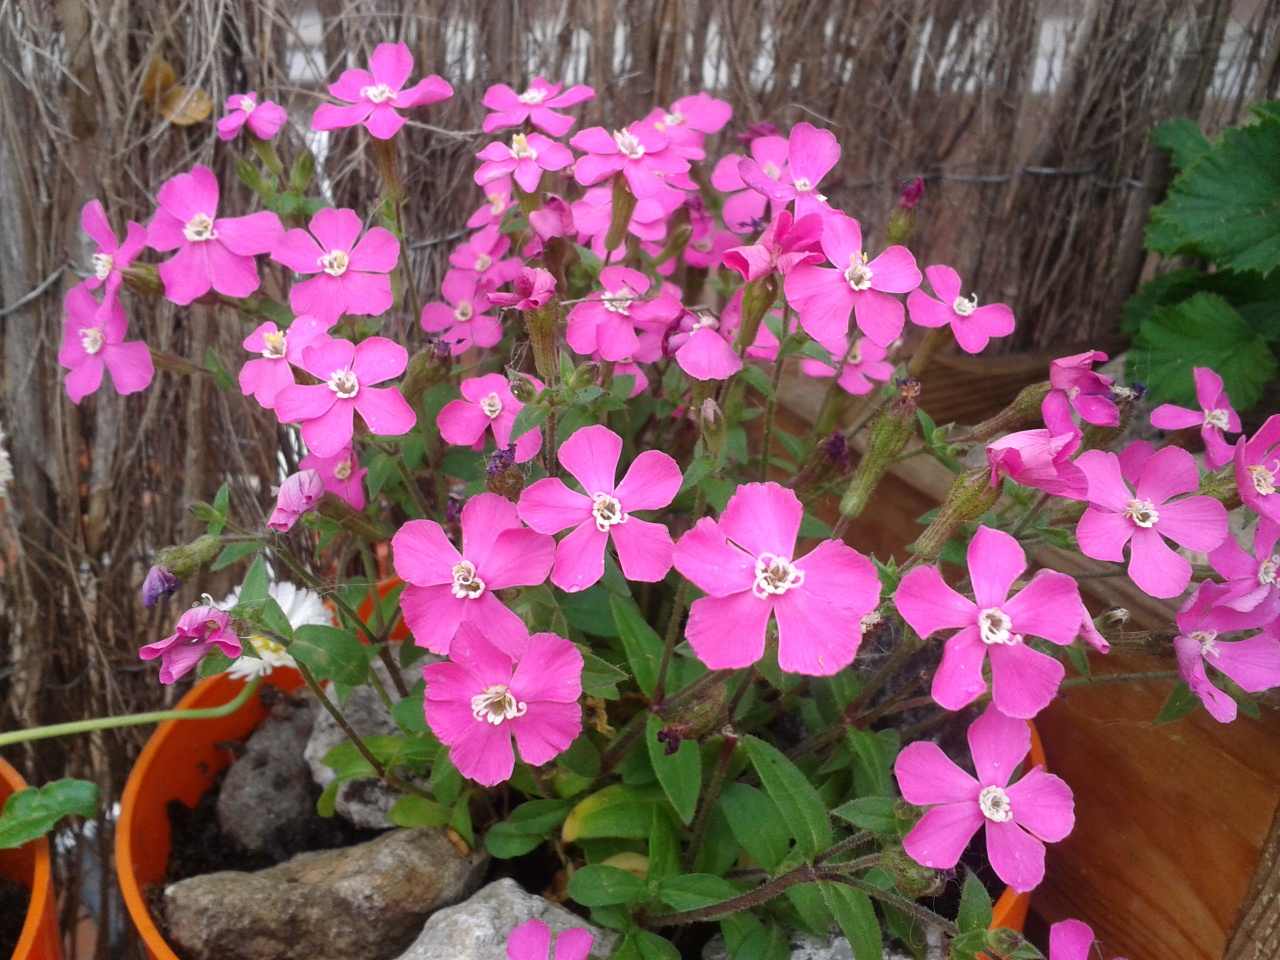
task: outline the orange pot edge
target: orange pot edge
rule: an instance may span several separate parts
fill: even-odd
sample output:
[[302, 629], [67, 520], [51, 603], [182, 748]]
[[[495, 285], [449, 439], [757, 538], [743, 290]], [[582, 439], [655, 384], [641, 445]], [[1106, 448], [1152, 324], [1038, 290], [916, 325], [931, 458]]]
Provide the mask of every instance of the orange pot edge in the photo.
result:
[[[12, 960], [61, 960], [61, 944], [58, 926], [56, 899], [53, 888], [50, 849], [47, 837], [41, 837], [13, 850], [0, 851], [0, 874], [29, 887], [31, 894], [26, 918]], [[0, 806], [13, 794], [27, 787], [26, 780], [11, 766], [0, 757]]]

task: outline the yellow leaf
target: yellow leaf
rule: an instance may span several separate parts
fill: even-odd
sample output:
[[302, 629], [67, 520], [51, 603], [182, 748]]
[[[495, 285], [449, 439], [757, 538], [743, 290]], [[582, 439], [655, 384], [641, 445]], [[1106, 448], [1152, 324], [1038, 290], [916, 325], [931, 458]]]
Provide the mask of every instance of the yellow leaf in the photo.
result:
[[176, 83], [165, 92], [159, 104], [158, 110], [169, 122], [179, 126], [188, 126], [201, 122], [209, 117], [213, 108], [212, 100], [202, 89], [188, 87]]
[[142, 95], [152, 106], [158, 106], [162, 98], [176, 83], [176, 75], [171, 65], [162, 57], [157, 56], [152, 58], [148, 65], [142, 81]]
[[611, 866], [626, 871], [643, 880], [647, 878], [649, 863], [648, 856], [634, 852], [622, 852], [609, 857], [602, 861], [602, 865]]

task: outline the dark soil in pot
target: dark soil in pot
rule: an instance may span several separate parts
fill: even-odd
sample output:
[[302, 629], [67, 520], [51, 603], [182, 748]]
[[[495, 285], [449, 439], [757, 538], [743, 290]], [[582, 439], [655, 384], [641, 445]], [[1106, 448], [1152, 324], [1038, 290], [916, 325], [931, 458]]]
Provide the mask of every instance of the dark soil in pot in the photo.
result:
[[0, 876], [0, 956], [13, 956], [26, 919], [30, 896], [27, 888]]

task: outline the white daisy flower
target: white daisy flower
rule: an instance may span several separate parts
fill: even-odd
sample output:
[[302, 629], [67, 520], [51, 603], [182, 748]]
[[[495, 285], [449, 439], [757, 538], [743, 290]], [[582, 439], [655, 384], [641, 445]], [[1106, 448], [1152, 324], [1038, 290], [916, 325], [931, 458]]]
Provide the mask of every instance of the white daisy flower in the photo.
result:
[[[293, 629], [310, 624], [334, 626], [334, 618], [318, 593], [287, 582], [281, 582], [269, 585], [268, 593], [277, 602]], [[252, 634], [246, 638], [256, 654], [240, 656], [226, 671], [231, 677], [247, 680], [268, 675], [277, 667], [293, 667], [297, 665], [285, 646], [264, 635]], [[229, 611], [238, 601], [240, 591], [237, 586], [217, 607]]]

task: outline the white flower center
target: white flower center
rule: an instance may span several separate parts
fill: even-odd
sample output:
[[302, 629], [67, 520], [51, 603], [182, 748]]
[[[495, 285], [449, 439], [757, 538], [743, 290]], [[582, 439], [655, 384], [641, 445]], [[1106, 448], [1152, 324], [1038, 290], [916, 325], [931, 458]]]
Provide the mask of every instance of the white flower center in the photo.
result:
[[349, 458], [340, 461], [333, 467], [333, 474], [336, 479], [343, 481], [349, 479], [353, 471], [353, 461]]
[[1015, 645], [1021, 642], [1021, 636], [1013, 632], [1011, 618], [998, 607], [991, 607], [981, 611], [978, 618], [978, 624], [982, 641], [985, 645]]
[[678, 112], [667, 112], [663, 118], [663, 124], [668, 126], [681, 125], [685, 122], [684, 116]]
[[983, 788], [979, 795], [978, 800], [980, 811], [986, 819], [999, 823], [1007, 822], [1012, 819], [1013, 815], [1010, 798], [1004, 789], [994, 785]]
[[105, 253], [95, 253], [92, 258], [92, 263], [95, 276], [98, 280], [105, 280], [110, 274], [114, 265], [112, 255]]
[[265, 333], [264, 340], [264, 346], [261, 352], [261, 356], [268, 359], [279, 359], [285, 357], [287, 346], [287, 337], [284, 331]]
[[1280, 569], [1280, 554], [1276, 554], [1263, 561], [1258, 570], [1257, 578], [1260, 585], [1271, 586], [1277, 584], [1278, 572]]
[[781, 170], [778, 165], [772, 162], [767, 162], [762, 165], [762, 170], [766, 176], [772, 179], [778, 179], [781, 173]]
[[473, 715], [477, 721], [498, 725], [510, 720], [524, 716], [527, 711], [527, 704], [521, 701], [517, 701], [506, 685], [499, 684], [488, 687], [484, 692], [471, 697]]
[[977, 308], [978, 299], [976, 294], [972, 294], [968, 299], [962, 296], [957, 296], [953, 303], [953, 311], [958, 315], [964, 317], [970, 316]]
[[614, 130], [613, 136], [619, 152], [630, 159], [637, 160], [644, 156], [645, 149], [639, 139], [631, 132], [627, 130]]
[[459, 322], [468, 322], [474, 317], [474, 309], [470, 300], [464, 300], [459, 302], [455, 308], [454, 313], [455, 320]]
[[603, 300], [603, 305], [606, 310], [625, 316], [629, 314], [629, 309], [636, 298], [628, 288], [621, 291], [606, 291]]
[[522, 133], [516, 133], [512, 138], [510, 149], [513, 158], [520, 159], [536, 159], [537, 151], [528, 142], [527, 136]]
[[[1264, 464], [1255, 464], [1248, 467], [1250, 478], [1255, 490], [1259, 495], [1268, 496], [1276, 493], [1276, 477], [1280, 469], [1268, 469]], [[1276, 468], [1280, 468], [1280, 462], [1277, 462]]]
[[1136, 525], [1143, 528], [1150, 528], [1156, 525], [1160, 518], [1157, 509], [1150, 500], [1132, 499], [1127, 504], [1124, 510], [1124, 515]]
[[763, 553], [758, 556], [755, 566], [755, 577], [752, 589], [753, 595], [760, 599], [767, 599], [770, 595], [779, 596], [784, 594], [789, 590], [803, 585], [805, 577], [804, 571], [798, 568], [790, 559], [770, 553]]
[[500, 214], [505, 210], [506, 204], [506, 197], [499, 193], [491, 193], [487, 197], [492, 214]]
[[474, 263], [474, 267], [477, 272], [483, 272], [489, 269], [493, 262], [492, 258], [489, 254], [481, 253], [476, 256]]
[[239, 106], [242, 111], [248, 114], [253, 112], [256, 107], [256, 103], [253, 97], [244, 94], [239, 101]]
[[183, 230], [185, 238], [190, 242], [201, 242], [218, 238], [213, 219], [209, 214], [198, 213], [185, 224]]
[[1218, 655], [1217, 640], [1218, 632], [1214, 630], [1198, 630], [1191, 633], [1188, 637], [1200, 645], [1202, 654], [1207, 657]]
[[464, 559], [459, 561], [452, 569], [453, 580], [451, 590], [453, 596], [459, 599], [476, 599], [482, 595], [485, 589], [485, 582], [477, 576], [474, 564]]
[[857, 340], [854, 344], [849, 352], [847, 359], [847, 363], [855, 366], [861, 364], [862, 360], [861, 353], [861, 340]]
[[795, 190], [802, 193], [813, 191], [813, 184], [809, 179], [801, 177], [794, 179], [793, 184]]
[[397, 94], [387, 84], [379, 83], [379, 84], [363, 87], [360, 92], [362, 97], [376, 104], [384, 103], [394, 98]]
[[329, 387], [340, 399], [348, 399], [356, 396], [359, 390], [358, 378], [352, 369], [340, 369], [332, 372], [327, 381]]
[[483, 413], [491, 420], [496, 418], [501, 414], [503, 407], [502, 400], [496, 392], [491, 392], [479, 400], [479, 405]]
[[706, 328], [714, 330], [719, 329], [719, 322], [711, 313], [702, 312], [697, 314], [690, 332]]
[[850, 255], [850, 263], [844, 274], [846, 280], [854, 291], [864, 291], [869, 289], [874, 275], [868, 264], [868, 259], [865, 253], [860, 252]]
[[102, 329], [97, 327], [91, 327], [80, 330], [80, 335], [83, 350], [90, 355], [95, 355], [101, 350], [104, 343], [104, 335]]
[[1138, 395], [1137, 391], [1133, 388], [1125, 385], [1117, 384], [1113, 384], [1110, 389], [1112, 397], [1117, 401], [1126, 402], [1134, 400]]
[[883, 621], [883, 617], [879, 610], [873, 610], [862, 616], [860, 620], [860, 627], [862, 632], [865, 633], [878, 625]]
[[542, 88], [530, 88], [518, 96], [519, 101], [527, 105], [537, 105], [542, 103], [547, 97], [548, 91]]
[[1226, 409], [1216, 408], [1204, 412], [1204, 423], [1224, 431], [1229, 430], [1229, 413]]
[[317, 261], [322, 270], [331, 276], [338, 277], [345, 273], [349, 265], [349, 255], [347, 251], [334, 249], [319, 257]]
[[612, 526], [626, 522], [628, 515], [623, 511], [620, 501], [614, 496], [604, 493], [596, 493], [593, 497], [592, 513], [597, 529], [601, 532], [607, 532]]

